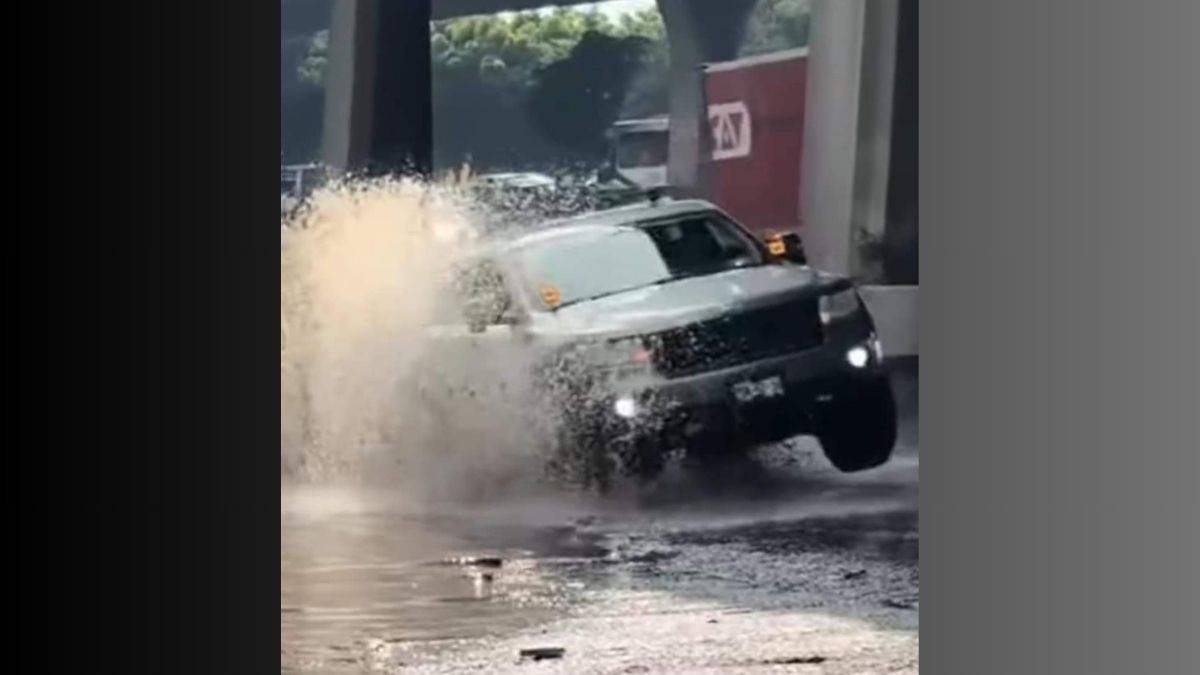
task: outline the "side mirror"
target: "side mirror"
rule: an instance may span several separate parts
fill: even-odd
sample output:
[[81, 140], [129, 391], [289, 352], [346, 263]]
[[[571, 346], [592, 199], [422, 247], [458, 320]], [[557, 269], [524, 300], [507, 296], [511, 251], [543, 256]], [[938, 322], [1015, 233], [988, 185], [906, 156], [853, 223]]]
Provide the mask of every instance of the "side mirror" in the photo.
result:
[[473, 333], [482, 333], [490, 326], [502, 324], [511, 324], [516, 322], [509, 312], [511, 298], [502, 287], [498, 289], [494, 288], [482, 291], [467, 299], [463, 302], [462, 311], [469, 330]]
[[468, 302], [463, 306], [463, 312], [469, 331], [473, 333], [480, 333], [485, 332], [487, 327], [493, 323], [496, 318], [492, 312], [482, 303]]
[[793, 232], [787, 232], [768, 236], [765, 241], [769, 252], [776, 259], [787, 260], [802, 265], [807, 264], [807, 258], [799, 235]]
[[493, 265], [483, 263], [471, 267], [459, 268], [456, 272], [456, 290], [461, 302], [461, 309], [469, 330], [474, 333], [483, 333], [488, 326], [500, 323], [511, 304], [511, 298], [504, 283], [503, 276]]

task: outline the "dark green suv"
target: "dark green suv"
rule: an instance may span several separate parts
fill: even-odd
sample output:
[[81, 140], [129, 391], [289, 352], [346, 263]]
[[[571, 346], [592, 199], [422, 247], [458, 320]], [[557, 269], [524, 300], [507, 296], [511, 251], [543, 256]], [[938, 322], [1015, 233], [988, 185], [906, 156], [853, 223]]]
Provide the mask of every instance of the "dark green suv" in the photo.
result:
[[681, 448], [700, 461], [720, 458], [758, 444], [806, 433], [816, 435], [831, 463], [842, 471], [864, 470], [888, 461], [896, 439], [896, 412], [872, 318], [851, 281], [810, 268], [776, 242], [766, 246], [714, 205], [704, 201], [663, 199], [579, 216], [489, 242], [458, 266], [457, 284], [466, 328], [459, 335], [482, 349], [499, 349], [510, 356], [491, 356], [495, 363], [516, 363], [515, 353], [534, 355], [525, 360], [544, 407], [558, 412], [560, 442], [587, 456], [601, 482], [614, 465], [646, 478], [662, 469], [664, 450]]

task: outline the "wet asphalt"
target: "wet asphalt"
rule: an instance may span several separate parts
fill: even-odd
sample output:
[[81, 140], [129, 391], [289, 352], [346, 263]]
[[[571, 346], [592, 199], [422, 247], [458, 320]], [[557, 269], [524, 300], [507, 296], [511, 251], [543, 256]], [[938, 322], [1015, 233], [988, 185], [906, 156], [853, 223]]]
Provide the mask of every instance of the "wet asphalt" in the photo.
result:
[[290, 672], [916, 672], [918, 643], [918, 379], [914, 365], [896, 367], [893, 383], [901, 413], [900, 441], [886, 465], [858, 474], [842, 474], [828, 464], [815, 441], [805, 436], [762, 449], [715, 480], [673, 465], [653, 486], [620, 488], [606, 497], [547, 491], [469, 502], [410, 504], [383, 489], [283, 485], [281, 507], [281, 669]]

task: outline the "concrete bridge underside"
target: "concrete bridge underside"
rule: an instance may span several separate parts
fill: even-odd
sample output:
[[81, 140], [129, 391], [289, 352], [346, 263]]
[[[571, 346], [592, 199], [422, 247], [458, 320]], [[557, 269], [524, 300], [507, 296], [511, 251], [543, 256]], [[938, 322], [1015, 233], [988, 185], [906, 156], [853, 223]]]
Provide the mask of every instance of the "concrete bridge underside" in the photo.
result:
[[[890, 237], [884, 222], [910, 223], [914, 238], [916, 224], [915, 175], [915, 0], [813, 0], [810, 30], [808, 85], [801, 192], [805, 241], [815, 263], [830, 270], [853, 273], [864, 272], [855, 241], [863, 233]], [[544, 6], [580, 4], [577, 0], [340, 0], [333, 4], [323, 146], [325, 163], [342, 170], [430, 172], [432, 160], [430, 20], [456, 16]], [[736, 58], [755, 0], [656, 0], [667, 30], [671, 63], [669, 177], [682, 192], [696, 191], [703, 101], [699, 65]], [[892, 138], [893, 118], [912, 128], [911, 138]], [[897, 75], [897, 54], [904, 55], [905, 71]]]

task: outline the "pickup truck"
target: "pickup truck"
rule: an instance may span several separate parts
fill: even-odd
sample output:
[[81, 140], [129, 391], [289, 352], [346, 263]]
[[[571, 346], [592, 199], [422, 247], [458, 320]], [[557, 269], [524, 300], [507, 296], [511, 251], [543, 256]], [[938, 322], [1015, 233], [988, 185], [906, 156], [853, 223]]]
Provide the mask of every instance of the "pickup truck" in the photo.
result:
[[486, 241], [455, 264], [454, 286], [460, 320], [459, 339], [475, 340], [479, 360], [457, 359], [464, 372], [521, 361], [532, 376], [541, 409], [557, 412], [557, 442], [587, 459], [586, 482], [604, 488], [617, 468], [648, 481], [662, 470], [666, 451], [680, 449], [702, 466], [754, 446], [803, 434], [815, 435], [832, 465], [847, 473], [871, 468], [888, 461], [896, 440], [896, 411], [872, 317], [850, 279], [821, 272], [807, 265], [797, 238], [759, 240], [716, 205], [705, 201], [660, 199], [573, 217]]

